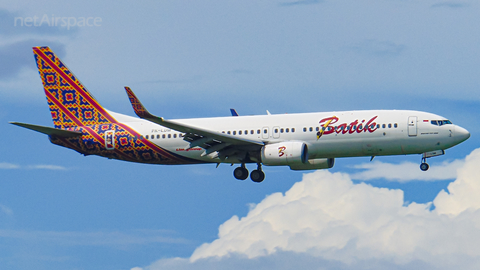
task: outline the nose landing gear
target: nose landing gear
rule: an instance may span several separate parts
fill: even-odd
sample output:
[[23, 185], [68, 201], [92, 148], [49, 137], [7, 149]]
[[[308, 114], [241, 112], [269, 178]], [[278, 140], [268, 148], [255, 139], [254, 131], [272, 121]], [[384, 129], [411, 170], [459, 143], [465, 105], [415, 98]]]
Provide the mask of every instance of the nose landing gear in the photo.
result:
[[423, 171], [427, 171], [429, 168], [429, 166], [426, 162], [426, 158], [422, 158], [422, 162], [420, 166], [420, 169]]
[[434, 151], [428, 152], [422, 154], [422, 164], [421, 162], [420, 168], [422, 171], [426, 171], [429, 169], [429, 165], [426, 162], [427, 158], [433, 157], [436, 156], [444, 155], [445, 153], [445, 151], [443, 150], [438, 150]]

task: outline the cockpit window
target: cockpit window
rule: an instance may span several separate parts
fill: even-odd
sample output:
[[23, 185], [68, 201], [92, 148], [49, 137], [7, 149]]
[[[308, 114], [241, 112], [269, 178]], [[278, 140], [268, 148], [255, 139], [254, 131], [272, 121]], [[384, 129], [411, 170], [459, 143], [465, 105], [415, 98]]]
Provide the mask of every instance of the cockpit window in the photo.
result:
[[431, 124], [434, 125], [440, 126], [448, 124], [452, 124], [452, 122], [448, 120], [431, 120]]

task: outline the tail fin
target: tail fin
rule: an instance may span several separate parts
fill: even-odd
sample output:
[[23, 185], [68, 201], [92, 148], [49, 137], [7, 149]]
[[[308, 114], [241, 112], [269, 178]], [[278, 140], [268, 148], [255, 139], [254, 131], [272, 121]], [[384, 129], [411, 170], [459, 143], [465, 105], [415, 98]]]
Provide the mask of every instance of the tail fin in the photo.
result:
[[55, 128], [65, 129], [70, 127], [100, 124], [115, 123], [116, 121], [95, 99], [75, 76], [52, 51], [49, 47], [33, 47], [35, 59], [43, 84], [46, 96]]

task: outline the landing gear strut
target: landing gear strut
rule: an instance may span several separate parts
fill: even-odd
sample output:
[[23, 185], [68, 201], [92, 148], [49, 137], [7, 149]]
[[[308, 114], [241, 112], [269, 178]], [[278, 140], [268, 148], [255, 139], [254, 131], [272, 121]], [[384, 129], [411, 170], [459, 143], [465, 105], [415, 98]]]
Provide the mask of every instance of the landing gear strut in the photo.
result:
[[423, 157], [422, 160], [422, 164], [421, 162], [420, 169], [423, 171], [427, 171], [429, 168], [429, 166], [426, 162], [426, 157]]
[[234, 171], [234, 177], [239, 180], [244, 180], [248, 177], [249, 173], [245, 166], [244, 162], [241, 166], [242, 167], [237, 167]]
[[261, 164], [259, 162], [257, 169], [252, 171], [250, 175], [251, 180], [255, 182], [259, 183], [263, 181], [265, 177], [265, 175], [261, 168]]
[[426, 163], [426, 159], [432, 157], [443, 155], [445, 154], [445, 151], [443, 150], [435, 150], [437, 151], [432, 151], [423, 153], [422, 156], [422, 162], [420, 166], [420, 168], [422, 171], [426, 171], [429, 169], [429, 165]]

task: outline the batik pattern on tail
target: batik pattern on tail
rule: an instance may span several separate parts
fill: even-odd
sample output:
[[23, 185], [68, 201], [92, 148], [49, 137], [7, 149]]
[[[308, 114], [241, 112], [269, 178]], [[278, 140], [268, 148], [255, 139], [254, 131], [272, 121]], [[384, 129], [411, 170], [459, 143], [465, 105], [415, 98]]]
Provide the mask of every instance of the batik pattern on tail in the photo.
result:
[[44, 89], [50, 109], [55, 128], [66, 129], [76, 126], [85, 126], [89, 125], [113, 123], [117, 122], [95, 99], [75, 76], [52, 51], [49, 47], [34, 47], [33, 50], [37, 66], [43, 83]]
[[[50, 137], [51, 142], [58, 145], [73, 149], [82, 154], [87, 155], [97, 155], [113, 159], [125, 160], [125, 161], [156, 164], [187, 164], [200, 163], [196, 161], [176, 155], [159, 147], [146, 139], [142, 136], [123, 124], [104, 124], [100, 125], [84, 126], [72, 128], [72, 130], [83, 132], [82, 138], [76, 137], [65, 138], [55, 137]], [[110, 150], [106, 149], [106, 131], [111, 131], [115, 134], [113, 140], [114, 149]]]
[[[197, 161], [177, 155], [166, 150], [146, 139], [133, 129], [124, 124], [118, 122], [101, 106], [76, 77], [54, 53], [49, 47], [34, 47], [33, 51], [48, 103], [55, 128], [82, 132], [82, 136], [77, 136], [65, 138], [50, 136], [51, 143], [73, 149], [85, 155], [97, 155], [110, 158], [136, 162], [158, 164], [186, 164], [199, 163]], [[107, 131], [113, 133], [109, 146]]]

